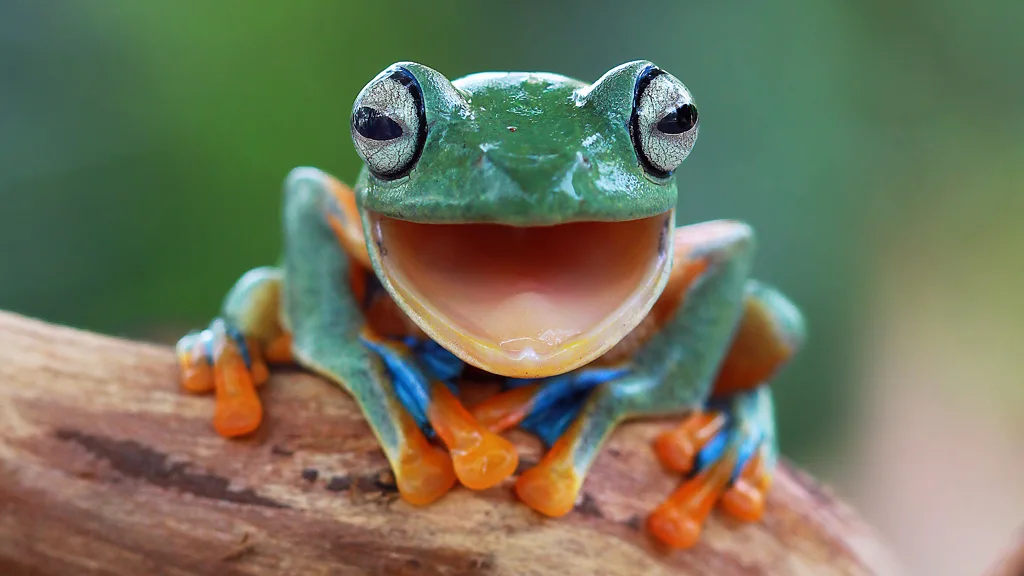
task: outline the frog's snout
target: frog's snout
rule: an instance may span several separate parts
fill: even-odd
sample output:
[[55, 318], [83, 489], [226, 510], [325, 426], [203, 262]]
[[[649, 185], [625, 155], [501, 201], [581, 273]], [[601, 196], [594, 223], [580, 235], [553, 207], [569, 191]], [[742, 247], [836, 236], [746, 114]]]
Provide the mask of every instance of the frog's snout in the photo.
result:
[[575, 204], [580, 200], [574, 182], [578, 171], [589, 169], [589, 163], [580, 152], [536, 153], [520, 153], [500, 148], [494, 148], [483, 151], [481, 159], [483, 165], [499, 172], [524, 195], [544, 198], [547, 202], [558, 201]]

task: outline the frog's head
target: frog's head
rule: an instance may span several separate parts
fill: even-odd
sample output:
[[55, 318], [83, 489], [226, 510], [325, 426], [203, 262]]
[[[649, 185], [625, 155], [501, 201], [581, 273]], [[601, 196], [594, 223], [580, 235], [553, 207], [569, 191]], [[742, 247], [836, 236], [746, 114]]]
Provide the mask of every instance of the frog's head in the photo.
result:
[[680, 81], [648, 62], [637, 61], [614, 68], [593, 84], [547, 73], [479, 73], [451, 81], [430, 68], [410, 62], [394, 64], [363, 88], [354, 104], [351, 129], [356, 149], [366, 163], [355, 186], [369, 253], [378, 278], [402, 308], [430, 337], [469, 363], [498, 374], [517, 377], [542, 377], [569, 371], [597, 358], [634, 329], [650, 310], [666, 284], [670, 270], [677, 189], [673, 173], [692, 148], [698, 132], [697, 112], [690, 93]]

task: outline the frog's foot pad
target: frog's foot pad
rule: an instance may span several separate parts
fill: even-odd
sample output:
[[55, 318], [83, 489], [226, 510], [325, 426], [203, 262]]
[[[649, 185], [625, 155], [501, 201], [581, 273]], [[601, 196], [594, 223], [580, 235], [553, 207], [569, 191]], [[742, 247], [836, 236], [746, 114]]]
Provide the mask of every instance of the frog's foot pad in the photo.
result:
[[674, 548], [688, 548], [697, 543], [707, 517], [716, 505], [730, 516], [745, 521], [757, 521], [762, 517], [765, 505], [765, 495], [770, 483], [767, 461], [769, 457], [763, 431], [754, 422], [721, 413], [699, 413], [690, 417], [677, 428], [659, 437], [655, 443], [655, 450], [663, 464], [671, 470], [690, 473], [688, 479], [652, 513], [648, 520], [648, 528], [655, 537]]
[[397, 485], [402, 498], [411, 504], [420, 506], [430, 504], [446, 494], [453, 487], [457, 480], [451, 457], [444, 449], [431, 443], [416, 424], [409, 417], [405, 427], [405, 443], [401, 451], [401, 455], [394, 467]]
[[470, 489], [479, 490], [493, 487], [513, 474], [518, 464], [518, 452], [511, 442], [489, 430], [476, 421], [473, 417], [444, 384], [436, 383], [433, 389], [433, 396], [429, 411], [430, 422], [438, 435], [450, 451], [455, 473], [461, 483]]
[[573, 447], [576, 443], [579, 431], [579, 425], [573, 423], [554, 443], [539, 463], [521, 474], [516, 482], [515, 491], [520, 500], [534, 510], [550, 517], [560, 517], [570, 512], [573, 508], [582, 485], [584, 474], [576, 467], [573, 456]]
[[667, 470], [683, 473], [688, 473], [692, 471], [699, 452], [713, 439], [718, 437], [725, 425], [727, 417], [724, 413], [706, 412], [696, 412], [688, 417], [677, 427], [660, 435], [655, 441], [654, 445], [655, 453], [662, 464]]
[[257, 429], [263, 418], [262, 406], [255, 388], [269, 377], [269, 372], [256, 343], [247, 340], [237, 331], [221, 319], [215, 319], [207, 329], [189, 334], [178, 341], [176, 351], [181, 371], [181, 383], [184, 390], [191, 393], [205, 393], [214, 392], [216, 400], [213, 422], [214, 429], [223, 437], [236, 437], [248, 434]]

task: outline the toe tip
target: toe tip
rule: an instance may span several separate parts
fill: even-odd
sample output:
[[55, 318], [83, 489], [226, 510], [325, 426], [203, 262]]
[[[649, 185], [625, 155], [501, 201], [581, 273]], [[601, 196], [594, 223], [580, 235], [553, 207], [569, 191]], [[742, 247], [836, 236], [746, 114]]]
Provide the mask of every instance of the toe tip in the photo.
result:
[[695, 519], [685, 515], [672, 508], [660, 508], [650, 515], [647, 523], [649, 531], [660, 541], [673, 548], [686, 549], [695, 545], [699, 539], [702, 531], [702, 525]]
[[463, 451], [452, 450], [455, 473], [462, 484], [467, 487], [474, 490], [482, 490], [495, 486], [513, 474], [518, 464], [518, 454], [514, 445], [507, 440], [497, 435], [488, 433], [483, 435], [482, 439], [472, 450]]
[[563, 516], [572, 510], [574, 506], [579, 487], [579, 483], [574, 474], [564, 475], [555, 474], [539, 466], [522, 473], [515, 486], [517, 495], [526, 505], [538, 512], [550, 517], [559, 517]]
[[455, 485], [456, 477], [450, 456], [441, 449], [431, 448], [416, 463], [403, 464], [396, 472], [396, 481], [400, 493], [403, 499], [413, 505], [420, 506], [430, 504], [445, 495]]

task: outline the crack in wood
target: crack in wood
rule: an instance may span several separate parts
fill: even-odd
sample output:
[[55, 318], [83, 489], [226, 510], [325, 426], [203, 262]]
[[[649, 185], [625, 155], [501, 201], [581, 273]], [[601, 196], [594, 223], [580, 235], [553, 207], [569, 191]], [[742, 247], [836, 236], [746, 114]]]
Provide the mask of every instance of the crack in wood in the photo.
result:
[[159, 487], [177, 489], [204, 498], [241, 504], [277, 508], [289, 508], [285, 504], [259, 495], [251, 489], [231, 490], [227, 478], [215, 475], [188, 471], [189, 464], [185, 462], [170, 463], [168, 455], [130, 440], [121, 440], [88, 434], [72, 429], [58, 429], [55, 434], [58, 439], [77, 444], [97, 457], [106, 461], [119, 473], [127, 477], [142, 480]]

